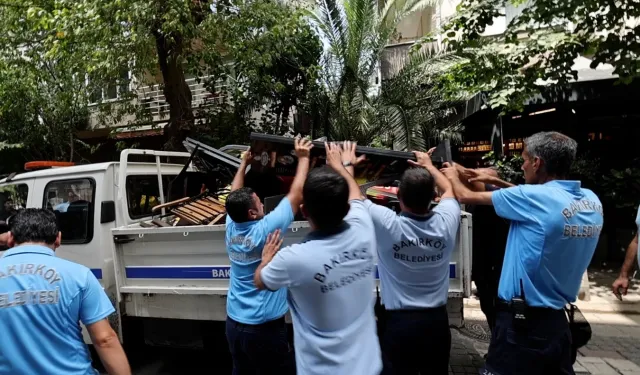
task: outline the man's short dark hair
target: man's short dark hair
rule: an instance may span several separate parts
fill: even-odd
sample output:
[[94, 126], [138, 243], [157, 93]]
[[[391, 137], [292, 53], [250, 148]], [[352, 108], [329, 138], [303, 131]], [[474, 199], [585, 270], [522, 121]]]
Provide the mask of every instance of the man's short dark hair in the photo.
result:
[[405, 171], [401, 178], [398, 193], [398, 197], [406, 208], [417, 214], [422, 214], [427, 212], [429, 206], [435, 195], [435, 187], [434, 180], [430, 173], [425, 168], [410, 168]]
[[58, 236], [59, 230], [56, 217], [53, 211], [44, 209], [29, 208], [18, 211], [9, 221], [9, 229], [12, 234], [16, 244], [31, 243], [44, 243], [50, 245], [54, 244]]
[[558, 132], [539, 132], [525, 139], [524, 142], [527, 152], [532, 158], [537, 157], [543, 161], [543, 171], [552, 176], [564, 178], [568, 176], [572, 165], [576, 157], [577, 149], [577, 142], [571, 138]]
[[225, 204], [226, 212], [234, 222], [239, 223], [245, 222], [249, 220], [249, 210], [256, 208], [253, 196], [254, 190], [248, 187], [243, 187], [232, 192], [227, 196]]
[[344, 177], [328, 166], [314, 169], [308, 175], [303, 188], [303, 201], [306, 212], [313, 223], [319, 230], [325, 230], [334, 228], [340, 225], [347, 214], [349, 210], [349, 188], [347, 182]]

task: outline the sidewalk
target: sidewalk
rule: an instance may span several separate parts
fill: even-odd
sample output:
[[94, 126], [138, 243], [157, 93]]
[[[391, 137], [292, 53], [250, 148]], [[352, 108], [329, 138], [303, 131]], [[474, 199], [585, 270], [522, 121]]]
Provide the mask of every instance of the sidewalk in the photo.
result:
[[[582, 312], [607, 313], [640, 314], [640, 279], [632, 280], [627, 296], [623, 296], [623, 301], [619, 301], [612, 293], [612, 284], [618, 276], [618, 269], [591, 269], [588, 271], [589, 279], [589, 297], [584, 300], [578, 300], [576, 304]], [[479, 300], [474, 296], [465, 300], [465, 307], [475, 308], [479, 308]]]
[[[578, 375], [640, 375], [640, 283], [634, 281], [628, 295], [621, 303], [611, 292], [611, 285], [617, 276], [617, 270], [589, 270], [589, 300], [576, 302], [587, 321], [591, 324], [593, 335], [588, 345], [580, 349], [574, 369]], [[465, 327], [459, 330], [452, 328], [452, 344], [450, 366], [450, 374], [477, 374], [483, 363], [483, 355], [487, 352], [490, 335], [486, 320], [480, 309], [478, 300], [474, 297], [465, 300], [464, 307]]]

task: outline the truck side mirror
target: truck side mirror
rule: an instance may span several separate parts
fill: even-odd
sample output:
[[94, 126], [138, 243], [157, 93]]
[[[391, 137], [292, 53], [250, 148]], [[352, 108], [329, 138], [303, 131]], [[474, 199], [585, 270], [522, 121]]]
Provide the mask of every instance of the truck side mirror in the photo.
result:
[[115, 221], [116, 217], [115, 202], [113, 201], [102, 201], [101, 204], [100, 218], [100, 222], [101, 224], [113, 222]]

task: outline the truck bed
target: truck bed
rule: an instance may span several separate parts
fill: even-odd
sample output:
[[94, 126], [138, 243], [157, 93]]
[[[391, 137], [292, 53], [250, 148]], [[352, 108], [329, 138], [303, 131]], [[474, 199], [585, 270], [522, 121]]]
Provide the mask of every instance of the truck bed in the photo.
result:
[[[115, 273], [119, 302], [124, 301], [125, 313], [130, 316], [207, 320], [224, 320], [230, 272], [230, 264], [225, 245], [225, 225], [145, 228], [136, 224], [113, 229]], [[469, 295], [471, 287], [471, 215], [463, 211], [456, 247], [451, 256], [449, 298], [461, 298]], [[300, 242], [309, 231], [308, 222], [294, 222], [284, 236], [284, 246]]]

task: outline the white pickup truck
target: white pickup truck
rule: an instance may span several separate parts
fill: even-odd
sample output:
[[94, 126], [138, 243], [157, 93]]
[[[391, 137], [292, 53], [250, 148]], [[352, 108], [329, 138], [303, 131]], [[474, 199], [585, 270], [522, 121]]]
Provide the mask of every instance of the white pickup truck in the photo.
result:
[[[185, 173], [198, 173], [190, 153], [143, 150], [123, 150], [119, 162], [114, 162], [54, 168], [22, 173], [0, 180], [0, 214], [7, 216], [6, 210], [13, 210], [7, 202], [19, 207], [40, 207], [56, 209], [63, 236], [62, 246], [57, 250], [57, 256], [85, 265], [97, 276], [118, 311], [112, 316], [111, 322], [123, 341], [144, 339], [149, 344], [193, 347], [202, 345], [210, 331], [211, 322], [223, 322], [226, 317], [226, 298], [230, 274], [230, 265], [224, 244], [225, 225], [157, 227], [145, 227], [139, 223], [152, 218], [151, 206], [171, 200], [172, 195], [167, 192], [169, 185], [182, 187], [180, 181], [171, 181]], [[451, 258], [449, 297], [450, 324], [457, 326], [463, 325], [462, 299], [471, 293], [471, 215], [463, 211], [457, 245]], [[237, 168], [241, 160], [225, 152], [201, 145], [210, 162], [223, 168], [227, 179]], [[285, 235], [285, 245], [300, 241], [309, 230], [307, 222], [295, 221]], [[155, 158], [154, 163], [131, 162], [131, 156], [138, 158]], [[181, 160], [187, 164], [162, 162], [168, 158]], [[376, 297], [376, 291], [372, 291], [372, 304]], [[227, 147], [227, 152], [239, 147]]]

